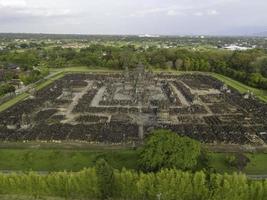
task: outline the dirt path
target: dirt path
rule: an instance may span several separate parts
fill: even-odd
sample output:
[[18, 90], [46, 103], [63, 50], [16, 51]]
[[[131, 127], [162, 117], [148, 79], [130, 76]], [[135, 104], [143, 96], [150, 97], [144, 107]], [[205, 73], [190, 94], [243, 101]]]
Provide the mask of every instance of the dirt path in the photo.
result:
[[174, 86], [172, 82], [170, 82], [170, 85], [173, 91], [177, 96], [181, 102], [182, 105], [188, 107], [186, 106], [190, 106], [189, 105], [188, 101], [187, 101], [182, 93]]
[[106, 87], [104, 86], [100, 88], [95, 96], [92, 101], [91, 106], [94, 107], [98, 107], [99, 105], [99, 103], [102, 99], [104, 93], [106, 89]]
[[72, 114], [72, 112], [74, 109], [78, 104], [80, 99], [91, 89], [93, 82], [89, 81], [86, 82], [88, 83], [87, 86], [84, 88], [83, 88], [81, 92], [77, 93], [76, 94], [72, 100], [72, 102], [67, 108], [65, 114], [64, 112], [66, 120], [62, 121], [62, 123], [67, 123], [71, 121], [72, 121], [75, 116], [75, 115]]

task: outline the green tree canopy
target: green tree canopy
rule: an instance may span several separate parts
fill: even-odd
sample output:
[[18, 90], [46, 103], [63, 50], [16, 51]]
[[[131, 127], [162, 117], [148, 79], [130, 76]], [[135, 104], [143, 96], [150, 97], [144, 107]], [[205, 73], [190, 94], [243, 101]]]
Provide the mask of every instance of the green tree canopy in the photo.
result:
[[192, 169], [197, 166], [198, 160], [201, 154], [201, 147], [200, 143], [194, 140], [187, 137], [183, 137], [179, 136], [175, 133], [168, 130], [156, 130], [146, 139], [145, 144], [140, 153], [140, 164], [143, 169], [147, 171], [156, 171], [162, 168], [175, 168], [184, 170], [188, 169]]
[[107, 199], [111, 197], [114, 189], [114, 175], [112, 167], [103, 159], [99, 159], [96, 163], [96, 170], [97, 180], [99, 191], [99, 195], [100, 199]]

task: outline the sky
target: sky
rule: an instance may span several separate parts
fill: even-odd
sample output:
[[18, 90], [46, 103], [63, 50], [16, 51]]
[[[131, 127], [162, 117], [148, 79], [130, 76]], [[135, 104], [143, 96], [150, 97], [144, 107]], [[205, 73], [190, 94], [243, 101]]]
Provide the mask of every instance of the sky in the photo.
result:
[[39, 33], [89, 34], [146, 34], [169, 35], [245, 35], [267, 31], [267, 0], [0, 0], [0, 32]]

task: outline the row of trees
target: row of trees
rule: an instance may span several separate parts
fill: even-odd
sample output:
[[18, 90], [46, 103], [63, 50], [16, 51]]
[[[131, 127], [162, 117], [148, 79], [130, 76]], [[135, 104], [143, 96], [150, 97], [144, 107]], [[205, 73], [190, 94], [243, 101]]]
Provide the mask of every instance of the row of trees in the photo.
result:
[[193, 49], [183, 48], [172, 48], [168, 49], [156, 48], [151, 48], [145, 49], [141, 47], [137, 48], [133, 46], [127, 46], [119, 47], [99, 45], [91, 45], [90, 47], [79, 50], [71, 49], [65, 49], [58, 47], [49, 49], [41, 48], [34, 50], [27, 50], [20, 52], [9, 51], [0, 53], [0, 62], [11, 63], [16, 63], [23, 67], [25, 70], [37, 65], [53, 67], [80, 66], [96, 66], [114, 69], [123, 69], [126, 65], [129, 67], [134, 67], [137, 63], [141, 62], [153, 68], [160, 68], [164, 69], [169, 68], [176, 70], [195, 71], [212, 71], [226, 75], [255, 87], [267, 89], [267, 54], [264, 50], [256, 49], [246, 51], [242, 51], [210, 50], [204, 50], [198, 51]]
[[155, 173], [149, 173], [145, 174], [123, 169], [122, 171], [113, 170], [102, 160], [98, 167], [86, 169], [77, 173], [66, 172], [54, 173], [47, 175], [39, 175], [35, 173], [23, 174], [16, 174], [8, 175], [0, 174], [0, 194], [14, 194], [31, 196], [35, 197], [50, 196], [69, 198], [104, 199], [139, 199], [152, 200], [156, 199], [173, 200], [248, 200], [266, 200], [267, 194], [267, 180], [263, 181], [249, 181], [246, 176], [241, 174], [226, 174], [222, 175], [218, 174], [214, 174], [208, 175], [201, 171], [194, 173], [181, 171], [173, 169], [165, 169]]

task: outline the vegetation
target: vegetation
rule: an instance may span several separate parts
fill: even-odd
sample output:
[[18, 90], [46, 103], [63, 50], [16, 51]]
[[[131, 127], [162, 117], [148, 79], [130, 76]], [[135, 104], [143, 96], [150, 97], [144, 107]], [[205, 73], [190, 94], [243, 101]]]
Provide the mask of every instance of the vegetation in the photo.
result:
[[23, 72], [20, 76], [20, 80], [26, 85], [28, 85], [28, 84], [36, 82], [49, 74], [49, 73], [48, 69], [45, 68], [41, 70], [33, 70], [26, 74], [24, 73]]
[[233, 167], [239, 170], [240, 171], [242, 171], [250, 161], [244, 154], [240, 153], [235, 153], [237, 154], [230, 154], [226, 156], [226, 160], [227, 164], [231, 167]]
[[185, 170], [193, 169], [196, 166], [201, 153], [200, 143], [187, 137], [179, 137], [176, 133], [166, 130], [157, 130], [150, 135], [145, 142], [145, 144], [141, 151], [140, 156], [140, 161], [141, 168], [147, 171], [157, 171], [164, 168], [175, 168]]
[[0, 170], [27, 171], [33, 170], [36, 171], [46, 171], [50, 172], [57, 171], [77, 171], [81, 170], [85, 167], [91, 167], [95, 166], [97, 160], [101, 159], [105, 159], [113, 168], [120, 169], [124, 168], [131, 169], [138, 169], [138, 152], [134, 150], [123, 149], [117, 150], [62, 150], [40, 149], [36, 150], [24, 149], [2, 149], [0, 152]]
[[243, 169], [238, 169], [238, 167], [229, 165], [228, 159], [229, 161], [229, 156], [231, 156], [233, 161], [234, 159], [235, 161], [235, 157], [233, 154], [223, 153], [210, 153], [210, 156], [209, 167], [219, 173], [223, 173], [228, 172], [226, 173], [231, 173], [235, 171], [241, 171], [244, 173], [251, 175], [266, 175], [267, 169], [267, 154], [265, 153], [249, 153], [243, 154], [250, 160], [246, 164]]
[[26, 93], [22, 93], [22, 94], [17, 96], [6, 102], [0, 105], [0, 112], [1, 112], [12, 106], [21, 101], [25, 99], [30, 95]]
[[99, 189], [99, 198], [102, 199], [108, 199], [112, 197], [113, 196], [114, 188], [114, 175], [112, 167], [103, 159], [101, 159], [96, 162], [96, 168], [95, 166], [96, 172], [97, 182], [97, 186]]
[[15, 87], [13, 85], [9, 84], [0, 84], [0, 96], [1, 96], [8, 93], [14, 93], [15, 91]]
[[[98, 159], [105, 159], [113, 168], [118, 169], [126, 168], [127, 169], [139, 170], [138, 159], [139, 161], [139, 151], [137, 150], [124, 149], [112, 150], [108, 149], [104, 150], [91, 149], [91, 150], [74, 149], [70, 150], [56, 149], [19, 149], [0, 149], [0, 170], [23, 171], [45, 171], [49, 172], [58, 171], [79, 171], [86, 167], [94, 167]], [[261, 153], [246, 153], [245, 156], [250, 160], [242, 171], [244, 173], [252, 175], [254, 174], [259, 175], [265, 175], [267, 172], [267, 154]], [[238, 169], [228, 165], [226, 161], [227, 153], [208, 153], [208, 156], [204, 156], [210, 160], [204, 162], [205, 165], [197, 168], [200, 169], [208, 169], [210, 168], [217, 172], [222, 173], [226, 172], [231, 173], [238, 170]]]
[[256, 96], [263, 101], [267, 102], [267, 90], [259, 89], [251, 87], [241, 83], [240, 82], [225, 76], [218, 74], [214, 73], [211, 73], [212, 76], [222, 81], [228, 85], [234, 88], [240, 92], [241, 93], [247, 93], [249, 91], [253, 93]]
[[[20, 77], [27, 84], [35, 81], [41, 78], [44, 73], [42, 70], [47, 67], [54, 68], [59, 68], [81, 66], [106, 68], [116, 70], [125, 68], [125, 66], [134, 67], [140, 62], [144, 63], [148, 68], [157, 69], [171, 69], [181, 71], [194, 71], [215, 72], [233, 78], [250, 86], [262, 89], [267, 89], [267, 72], [266, 67], [267, 53], [262, 49], [255, 49], [244, 51], [229, 51], [218, 49], [209, 49], [197, 50], [193, 48], [181, 47], [159, 48], [155, 45], [147, 48], [131, 45], [116, 46], [99, 44], [92, 44], [88, 47], [82, 48], [78, 50], [71, 48], [63, 48], [59, 46], [46, 49], [45, 46], [34, 49], [26, 49], [22, 52], [18, 51], [6, 51], [0, 52], [0, 62], [4, 66], [11, 63], [17, 64], [22, 69]], [[36, 70], [36, 65], [41, 71]]]
[[[222, 174], [226, 172], [240, 171], [250, 174], [266, 174], [267, 158], [266, 154], [261, 153], [251, 154], [238, 154], [212, 153], [204, 151], [199, 143], [186, 137], [180, 137], [170, 131], [158, 130], [148, 138], [141, 150], [79, 150], [16, 150], [4, 149], [0, 150], [0, 169], [25, 171], [34, 170], [44, 172], [35, 173], [31, 172], [16, 174], [0, 174], [0, 195], [17, 195], [35, 198], [46, 196], [80, 199], [173, 199], [211, 200], [267, 199], [267, 181], [252, 181], [242, 174]], [[267, 102], [267, 51], [261, 47], [267, 47], [266, 40], [239, 38], [245, 44], [255, 43], [262, 48], [243, 51], [229, 51], [213, 48], [223, 41], [225, 45], [234, 43], [237, 39], [229, 38], [211, 39], [185, 38], [172, 38], [144, 39], [131, 36], [123, 37], [100, 37], [75, 36], [19, 35], [3, 35], [2, 40], [0, 35], [0, 41], [6, 46], [0, 52], [0, 65], [1, 73], [0, 96], [15, 92], [15, 87], [11, 84], [11, 79], [18, 79], [26, 85], [37, 82], [31, 85], [39, 90], [45, 87], [63, 76], [65, 72], [82, 72], [91, 70], [98, 71], [106, 70], [111, 71], [134, 67], [141, 62], [149, 69], [164, 71], [196, 71], [209, 72], [215, 77], [244, 93], [249, 90]], [[26, 92], [0, 106], [0, 112], [29, 96]], [[31, 38], [30, 42], [13, 42], [14, 37]], [[64, 45], [68, 45], [71, 41], [82, 48], [65, 48]], [[47, 80], [41, 80], [50, 73], [48, 69], [56, 73]], [[56, 40], [59, 36], [61, 41], [54, 41], [50, 44], [45, 40], [51, 37]], [[65, 171], [49, 173], [53, 171]], [[89, 168], [83, 170], [84, 166]], [[32, 41], [34, 37], [37, 41]]]
[[[112, 194], [108, 193], [112, 199], [163, 199], [167, 200], [178, 199], [183, 199], [228, 200], [251, 200], [249, 199], [265, 200], [267, 195], [267, 181], [249, 181], [245, 175], [235, 173], [231, 175], [227, 174], [222, 175], [218, 174], [212, 174], [208, 175], [201, 171], [194, 173], [181, 171], [173, 169], [165, 169], [155, 173], [140, 173], [123, 169], [120, 171], [112, 171], [114, 178], [108, 187], [112, 187]], [[62, 197], [70, 199], [80, 198], [91, 199], [106, 199], [100, 198], [103, 191], [103, 187], [107, 187], [105, 179], [102, 183], [102, 177], [99, 176], [96, 168], [89, 168], [76, 173], [70, 172], [63, 172], [39, 175], [33, 172], [26, 174], [10, 174], [8, 175], [0, 174], [0, 194], [12, 194], [25, 195], [34, 197], [49, 196]]]

